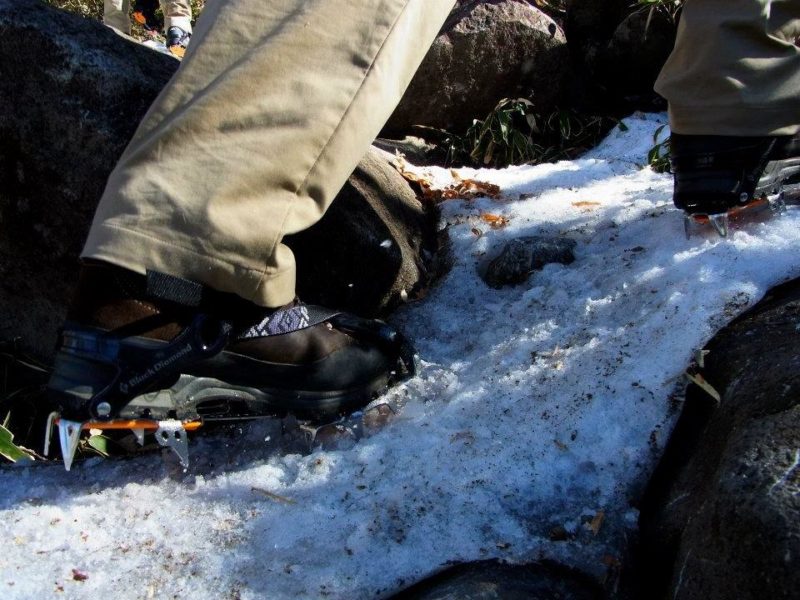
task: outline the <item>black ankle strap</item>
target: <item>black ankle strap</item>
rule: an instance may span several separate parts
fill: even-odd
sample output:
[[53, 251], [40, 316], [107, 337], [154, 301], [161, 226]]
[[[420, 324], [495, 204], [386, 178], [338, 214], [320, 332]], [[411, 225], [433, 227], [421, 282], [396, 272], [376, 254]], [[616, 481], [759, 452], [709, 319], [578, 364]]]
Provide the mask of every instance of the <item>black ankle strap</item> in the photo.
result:
[[203, 301], [205, 286], [199, 283], [157, 271], [146, 270], [146, 295], [151, 298], [155, 298], [172, 302], [189, 307], [200, 307]]

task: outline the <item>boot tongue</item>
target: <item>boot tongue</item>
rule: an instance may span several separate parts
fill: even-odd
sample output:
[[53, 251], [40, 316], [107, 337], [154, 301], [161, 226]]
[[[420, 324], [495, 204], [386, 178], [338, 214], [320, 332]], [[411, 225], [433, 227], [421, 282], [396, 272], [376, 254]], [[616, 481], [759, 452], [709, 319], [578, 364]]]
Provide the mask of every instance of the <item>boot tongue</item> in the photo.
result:
[[244, 340], [290, 333], [318, 325], [334, 317], [339, 312], [313, 305], [307, 305], [297, 302], [290, 306], [280, 308], [264, 316], [260, 321], [249, 327], [236, 338], [240, 340]]

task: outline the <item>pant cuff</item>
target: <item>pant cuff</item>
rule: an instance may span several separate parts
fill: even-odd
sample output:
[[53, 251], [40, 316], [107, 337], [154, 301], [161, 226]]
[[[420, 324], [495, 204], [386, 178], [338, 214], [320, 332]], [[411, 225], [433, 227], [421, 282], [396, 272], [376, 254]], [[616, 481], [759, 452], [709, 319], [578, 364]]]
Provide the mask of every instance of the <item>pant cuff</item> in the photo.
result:
[[198, 282], [219, 291], [233, 293], [258, 305], [271, 308], [279, 307], [289, 303], [295, 298], [295, 281], [296, 275], [294, 267], [273, 271], [239, 265], [178, 246], [138, 231], [101, 224], [92, 227], [80, 258], [99, 260], [119, 266], [144, 275], [147, 270], [154, 270]]
[[165, 16], [165, 22], [164, 27], [166, 32], [170, 27], [175, 26], [179, 28], [188, 33], [192, 33], [191, 17], [182, 16]]
[[793, 108], [788, 108], [741, 106], [733, 107], [707, 106], [703, 107], [683, 105], [672, 102], [669, 105], [669, 117], [671, 130], [676, 133], [690, 135], [755, 136], [794, 135], [800, 131], [800, 126], [797, 122], [800, 114]]

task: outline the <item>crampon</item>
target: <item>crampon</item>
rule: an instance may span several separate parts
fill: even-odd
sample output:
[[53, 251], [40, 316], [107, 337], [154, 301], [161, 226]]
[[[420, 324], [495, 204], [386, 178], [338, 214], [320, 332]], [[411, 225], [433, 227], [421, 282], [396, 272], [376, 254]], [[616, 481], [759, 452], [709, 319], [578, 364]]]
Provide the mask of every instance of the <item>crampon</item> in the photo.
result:
[[788, 204], [796, 203], [800, 194], [800, 140], [796, 137], [755, 138], [716, 136], [690, 136], [673, 134], [671, 138], [671, 165], [675, 180], [674, 203], [685, 212], [684, 225], [687, 240], [695, 233], [710, 229], [722, 238], [728, 237], [732, 225], [768, 218], [783, 213]]
[[[735, 206], [724, 212], [716, 213], [693, 213], [684, 215], [684, 229], [687, 241], [693, 234], [708, 231], [710, 227], [719, 237], [727, 238], [732, 227], [738, 226], [745, 223], [781, 215], [786, 210], [787, 202], [786, 192], [770, 197], [761, 196], [741, 205]], [[787, 196], [791, 202], [795, 202], [799, 196], [796, 195]]]
[[[288, 414], [315, 422], [330, 422], [364, 407], [390, 386], [415, 374], [414, 350], [397, 329], [385, 323], [300, 303], [270, 313], [266, 318], [248, 327], [199, 310], [189, 324], [170, 340], [157, 340], [132, 334], [130, 326], [109, 331], [70, 322], [65, 323], [48, 389], [49, 399], [58, 409], [47, 418], [44, 455], [51, 451], [53, 432], [57, 432], [65, 469], [69, 471], [83, 435], [87, 432], [132, 431], [141, 447], [150, 435], [159, 446], [173, 450], [185, 469], [189, 464], [188, 434], [210, 423], [281, 417]], [[291, 353], [304, 336], [325, 344], [328, 336], [349, 340], [311, 361], [270, 361], [251, 349], [254, 345], [275, 344]]]

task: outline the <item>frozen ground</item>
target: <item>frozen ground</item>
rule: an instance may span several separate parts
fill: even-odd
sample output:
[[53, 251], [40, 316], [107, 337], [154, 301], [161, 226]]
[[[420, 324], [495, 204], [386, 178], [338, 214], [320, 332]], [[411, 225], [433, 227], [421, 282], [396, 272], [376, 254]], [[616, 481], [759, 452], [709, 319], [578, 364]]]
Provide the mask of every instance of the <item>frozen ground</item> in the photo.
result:
[[[187, 472], [154, 454], [126, 460], [89, 459], [65, 474], [59, 465], [0, 469], [1, 514], [0, 595], [4, 598], [62, 597], [223, 598], [379, 598], [452, 562], [498, 557], [518, 562], [550, 557], [600, 576], [619, 558], [638, 515], [632, 505], [668, 436], [683, 385], [682, 374], [692, 355], [718, 328], [759, 299], [769, 287], [800, 274], [800, 210], [767, 223], [749, 223], [727, 242], [713, 237], [684, 238], [681, 216], [670, 204], [670, 179], [641, 166], [663, 115], [630, 117], [627, 131], [615, 130], [600, 147], [581, 160], [548, 165], [460, 173], [498, 184], [504, 192], [502, 200], [451, 201], [443, 207], [456, 261], [452, 272], [424, 301], [408, 306], [398, 318], [417, 345], [423, 365], [420, 375], [386, 397], [398, 412], [389, 424], [335, 450], [296, 451], [304, 445], [273, 422], [201, 437], [192, 444], [193, 465]], [[574, 264], [548, 266], [521, 286], [496, 291], [483, 285], [475, 267], [509, 238], [533, 234], [564, 235], [577, 241]], [[482, 213], [507, 216], [507, 227], [492, 230]], [[429, 169], [432, 176], [447, 183], [449, 171]], [[567, 539], [550, 542], [554, 528]]]

